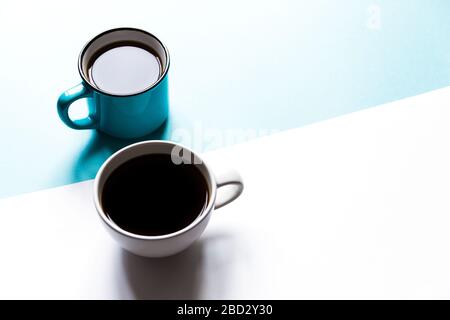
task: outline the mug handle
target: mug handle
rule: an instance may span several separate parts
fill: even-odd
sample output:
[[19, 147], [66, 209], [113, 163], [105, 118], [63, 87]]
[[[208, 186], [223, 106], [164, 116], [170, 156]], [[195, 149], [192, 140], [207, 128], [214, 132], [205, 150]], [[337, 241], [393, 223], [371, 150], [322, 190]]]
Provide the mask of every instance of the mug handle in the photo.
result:
[[80, 84], [66, 91], [60, 96], [58, 100], [57, 105], [58, 114], [61, 120], [70, 128], [79, 130], [86, 129], [93, 129], [97, 127], [97, 122], [95, 114], [89, 114], [86, 118], [75, 120], [71, 120], [68, 113], [71, 104], [77, 100], [84, 98], [88, 98], [92, 97], [92, 90], [84, 85], [85, 84], [81, 83]]
[[221, 208], [234, 200], [239, 197], [242, 192], [244, 187], [242, 178], [238, 172], [234, 170], [230, 170], [224, 174], [219, 175], [215, 177], [216, 181], [217, 188], [220, 189], [221, 187], [228, 186], [232, 187], [227, 194], [220, 194], [218, 189], [215, 205], [215, 209]]

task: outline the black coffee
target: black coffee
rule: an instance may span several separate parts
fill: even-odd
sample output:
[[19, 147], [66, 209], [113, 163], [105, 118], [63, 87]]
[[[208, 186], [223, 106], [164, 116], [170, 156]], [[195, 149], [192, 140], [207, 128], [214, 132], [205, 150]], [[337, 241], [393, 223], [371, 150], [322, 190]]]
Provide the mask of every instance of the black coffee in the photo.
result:
[[206, 207], [209, 197], [207, 183], [202, 174], [195, 164], [183, 164], [177, 165], [172, 162], [170, 154], [152, 154], [138, 157], [128, 161], [116, 168], [107, 179], [103, 189], [102, 206], [107, 216], [117, 225], [121, 228], [132, 233], [151, 236], [168, 234], [182, 229], [187, 226], [201, 214]]

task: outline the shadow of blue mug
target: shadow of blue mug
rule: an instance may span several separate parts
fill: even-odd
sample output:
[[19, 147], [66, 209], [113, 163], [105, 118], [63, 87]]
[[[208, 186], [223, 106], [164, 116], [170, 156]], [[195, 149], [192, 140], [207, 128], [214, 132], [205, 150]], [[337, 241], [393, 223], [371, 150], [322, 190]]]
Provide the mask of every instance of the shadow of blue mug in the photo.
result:
[[[152, 132], [162, 125], [168, 116], [169, 101], [168, 92], [168, 72], [170, 61], [168, 50], [158, 38], [143, 30], [132, 28], [118, 28], [103, 32], [95, 37], [86, 44], [79, 55], [78, 68], [82, 80], [80, 84], [64, 92], [58, 99], [57, 106], [59, 117], [68, 127], [79, 130], [84, 129], [96, 129], [112, 136], [126, 139], [142, 137]], [[144, 49], [155, 57], [159, 65], [159, 74], [156, 81], [150, 83], [144, 88], [135, 92], [112, 92], [98, 86], [93, 79], [92, 74], [93, 64], [101, 55], [110, 50], [123, 46], [129, 46]], [[72, 120], [69, 115], [69, 109], [72, 103], [83, 98], [87, 98], [88, 116], [82, 119]]]

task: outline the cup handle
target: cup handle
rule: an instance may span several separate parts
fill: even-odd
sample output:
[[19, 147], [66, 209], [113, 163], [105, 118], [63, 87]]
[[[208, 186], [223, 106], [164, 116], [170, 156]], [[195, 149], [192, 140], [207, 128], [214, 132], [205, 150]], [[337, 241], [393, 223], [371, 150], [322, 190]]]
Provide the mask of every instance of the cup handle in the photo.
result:
[[[215, 177], [218, 190], [216, 198], [215, 209], [217, 209], [224, 206], [238, 198], [242, 192], [244, 187], [242, 178], [238, 172], [234, 170], [230, 170], [224, 174], [218, 175]], [[219, 189], [225, 186], [231, 186], [226, 194], [221, 194]]]
[[96, 117], [94, 113], [90, 114], [85, 118], [76, 120], [71, 120], [68, 113], [71, 104], [77, 100], [84, 98], [92, 97], [92, 90], [88, 88], [82, 83], [66, 91], [60, 96], [58, 100], [57, 105], [58, 114], [61, 120], [70, 128], [79, 130], [86, 129], [94, 129], [97, 125], [97, 121]]

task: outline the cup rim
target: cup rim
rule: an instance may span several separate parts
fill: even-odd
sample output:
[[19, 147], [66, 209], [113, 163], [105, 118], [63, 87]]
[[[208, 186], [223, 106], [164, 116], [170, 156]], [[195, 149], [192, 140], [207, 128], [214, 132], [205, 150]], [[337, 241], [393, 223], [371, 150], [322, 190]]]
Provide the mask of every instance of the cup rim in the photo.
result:
[[[215, 205], [217, 189], [215, 178], [206, 162], [194, 152], [190, 149], [181, 144], [163, 140], [153, 140], [149, 141], [144, 141], [135, 143], [125, 147], [117, 151], [108, 158], [102, 165], [98, 171], [94, 180], [94, 202], [96, 210], [103, 222], [105, 222], [108, 227], [124, 236], [134, 239], [145, 240], [162, 240], [176, 237], [189, 231], [194, 228], [209, 216]], [[100, 198], [99, 189], [100, 178], [101, 178], [111, 161], [119, 155], [128, 152], [132, 149], [142, 145], [151, 145], [154, 144], [164, 144], [174, 146], [172, 147], [178, 146], [191, 152], [196, 157], [201, 160], [201, 165], [206, 169], [207, 177], [204, 178], [210, 181], [210, 196], [206, 207], [201, 214], [188, 225], [181, 229], [171, 233], [154, 236], [141, 235], [130, 232], [123, 229], [111, 221], [106, 215], [102, 207]], [[124, 161], [130, 160], [130, 158]]]
[[[83, 47], [78, 57], [78, 71], [83, 82], [87, 84], [89, 88], [97, 92], [108, 96], [117, 97], [127, 97], [136, 96], [146, 92], [152, 89], [158, 85], [166, 76], [168, 72], [170, 65], [170, 57], [169, 52], [167, 48], [161, 40], [153, 34], [147, 31], [138, 28], [128, 27], [119, 27], [117, 28], [109, 29], [97, 35], [89, 40]], [[82, 59], [86, 51], [93, 42], [99, 38], [109, 33], [120, 31], [128, 31], [126, 30], [140, 32], [148, 35], [154, 38], [162, 47], [164, 51], [166, 58], [166, 65], [168, 65], [164, 69], [162, 74], [157, 81], [152, 84], [141, 91], [129, 94], [114, 94], [103, 90], [92, 85], [86, 77], [83, 72], [82, 65]]]

